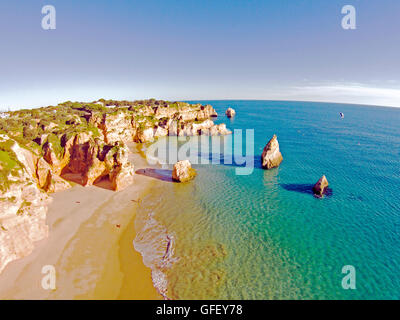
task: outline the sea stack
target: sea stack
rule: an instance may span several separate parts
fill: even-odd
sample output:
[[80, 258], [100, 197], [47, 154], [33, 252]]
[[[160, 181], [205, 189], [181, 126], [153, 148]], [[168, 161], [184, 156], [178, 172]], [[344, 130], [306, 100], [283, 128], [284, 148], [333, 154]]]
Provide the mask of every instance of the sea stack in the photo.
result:
[[279, 149], [279, 145], [276, 134], [274, 135], [264, 148], [261, 158], [262, 163], [262, 167], [265, 169], [270, 169], [279, 166], [283, 159], [282, 155]]
[[314, 194], [318, 196], [323, 196], [329, 184], [328, 185], [328, 181], [325, 175], [323, 175], [314, 186], [313, 189]]
[[231, 118], [235, 116], [236, 112], [233, 108], [228, 108], [226, 111], [226, 116], [229, 118]]
[[191, 167], [191, 163], [187, 160], [182, 160], [184, 161], [179, 161], [174, 165], [172, 175], [172, 179], [177, 182], [187, 182], [193, 179], [196, 175], [196, 170]]

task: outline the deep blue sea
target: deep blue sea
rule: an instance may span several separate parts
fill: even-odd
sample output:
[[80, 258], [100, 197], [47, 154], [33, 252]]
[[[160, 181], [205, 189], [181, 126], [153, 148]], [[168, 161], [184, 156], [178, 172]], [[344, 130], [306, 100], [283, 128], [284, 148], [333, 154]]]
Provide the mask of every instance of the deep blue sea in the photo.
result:
[[[144, 199], [145, 204], [138, 215], [142, 228], [147, 220], [147, 230], [169, 234], [173, 239], [173, 258], [157, 268], [166, 276], [168, 297], [176, 299], [400, 299], [400, 109], [343, 104], [271, 101], [197, 101], [203, 104], [211, 104], [219, 114], [217, 123], [225, 122], [229, 129], [254, 129], [254, 151], [255, 167], [252, 175], [236, 175], [237, 166], [222, 164], [194, 165], [198, 173], [197, 178], [188, 184], [166, 183], [156, 189]], [[268, 170], [261, 169], [259, 159], [264, 147], [273, 134], [277, 135], [284, 160], [278, 169]], [[329, 195], [321, 199], [312, 196], [311, 188], [324, 173], [332, 189]], [[354, 266], [356, 273], [356, 289], [345, 290], [342, 286], [342, 268], [347, 265]], [[235, 118], [231, 120], [224, 115], [229, 106], [237, 111]], [[154, 243], [143, 254], [149, 265], [151, 252], [158, 244]], [[340, 111], [344, 113], [344, 120], [339, 115]]]

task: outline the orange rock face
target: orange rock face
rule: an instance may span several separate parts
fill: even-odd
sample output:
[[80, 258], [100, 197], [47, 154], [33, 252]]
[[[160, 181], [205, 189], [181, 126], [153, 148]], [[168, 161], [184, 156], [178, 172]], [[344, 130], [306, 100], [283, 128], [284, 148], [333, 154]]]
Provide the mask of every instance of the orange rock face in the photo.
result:
[[[32, 251], [34, 242], [47, 236], [48, 229], [46, 223], [47, 205], [51, 199], [48, 193], [64, 190], [73, 186], [69, 181], [78, 182], [85, 186], [95, 184], [102, 179], [108, 179], [113, 190], [121, 190], [133, 182], [134, 167], [128, 159], [128, 149], [125, 142], [147, 142], [159, 137], [170, 135], [223, 135], [231, 133], [224, 124], [215, 125], [211, 118], [218, 115], [212, 106], [197, 104], [193, 105], [183, 102], [156, 101], [152, 99], [146, 101], [126, 102], [117, 101], [107, 102], [103, 99], [101, 103], [66, 102], [55, 106], [0, 114], [0, 129], [8, 134], [0, 134], [0, 142], [3, 146], [0, 162], [0, 176], [2, 184], [0, 186], [0, 217], [0, 271], [11, 261], [26, 255]], [[188, 161], [177, 162], [174, 168], [173, 178], [177, 181], [184, 182], [194, 179], [196, 172]], [[20, 146], [16, 141], [25, 144]]]
[[268, 142], [264, 149], [261, 157], [262, 163], [262, 167], [265, 169], [271, 169], [279, 166], [283, 159], [282, 155], [279, 148], [279, 144], [276, 135], [274, 135], [272, 139]]
[[314, 194], [319, 196], [323, 196], [327, 189], [329, 185], [328, 181], [325, 175], [323, 175], [314, 186], [313, 189]]
[[229, 118], [231, 118], [235, 116], [236, 115], [236, 111], [232, 108], [228, 108], [226, 111], [226, 116]]
[[174, 165], [172, 175], [172, 179], [177, 182], [187, 182], [193, 179], [196, 175], [196, 170], [191, 167], [191, 163], [187, 160], [182, 160], [184, 161], [179, 161]]

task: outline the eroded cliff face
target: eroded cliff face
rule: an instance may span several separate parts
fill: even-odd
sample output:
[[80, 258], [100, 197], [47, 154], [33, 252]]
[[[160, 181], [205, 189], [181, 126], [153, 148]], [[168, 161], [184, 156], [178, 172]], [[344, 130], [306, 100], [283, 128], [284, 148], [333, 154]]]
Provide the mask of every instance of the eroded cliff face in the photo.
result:
[[48, 194], [70, 188], [73, 182], [86, 186], [95, 184], [103, 179], [108, 180], [110, 188], [116, 191], [123, 189], [133, 182], [134, 166], [128, 160], [129, 150], [125, 144], [129, 142], [148, 142], [160, 137], [170, 135], [184, 136], [205, 135], [223, 135], [231, 133], [224, 124], [215, 125], [211, 118], [218, 115], [210, 105], [192, 105], [182, 102], [168, 102], [151, 99], [143, 101], [125, 101], [101, 100], [91, 103], [77, 103], [67, 102], [59, 105], [37, 109], [8, 112], [0, 120], [0, 271], [11, 261], [29, 254], [33, 249], [33, 243], [47, 236], [48, 230], [46, 223], [47, 206], [51, 199]]
[[57, 106], [30, 110], [24, 110], [7, 113], [8, 118], [0, 121], [0, 131], [6, 132], [23, 146], [19, 153], [26, 158], [25, 162], [28, 173], [37, 180], [38, 187], [47, 192], [55, 192], [71, 186], [65, 179], [74, 181], [85, 186], [94, 184], [102, 179], [108, 179], [113, 190], [119, 190], [129, 185], [134, 173], [134, 166], [128, 162], [126, 143], [133, 142], [143, 143], [152, 141], [159, 137], [168, 136], [223, 135], [231, 133], [224, 124], [215, 125], [211, 119], [218, 115], [211, 105], [191, 104], [180, 102], [173, 102], [151, 100], [141, 101], [109, 101], [101, 100], [91, 103], [77, 103], [67, 102]]
[[0, 203], [0, 273], [10, 261], [27, 256], [34, 248], [34, 242], [47, 237], [48, 229], [46, 222], [47, 207], [51, 200], [48, 193], [64, 190], [71, 187], [71, 183], [64, 179], [68, 177], [68, 173], [76, 174], [79, 178], [77, 182], [83, 185], [90, 185], [99, 179], [105, 177], [109, 178], [111, 188], [117, 191], [131, 184], [134, 173], [134, 167], [128, 160], [128, 148], [121, 143], [105, 144], [100, 140], [96, 140], [86, 133], [80, 133], [73, 136], [61, 145], [63, 151], [55, 151], [56, 147], [47, 141], [43, 157], [22, 146], [5, 134], [0, 134], [0, 168], [1, 172]]
[[159, 105], [138, 107], [134, 106], [115, 108], [113, 113], [107, 113], [95, 112], [88, 115], [89, 122], [100, 129], [104, 137], [105, 142], [110, 143], [119, 141], [128, 142], [132, 141], [141, 143], [153, 141], [156, 138], [169, 135], [173, 136], [177, 135], [182, 136], [209, 135], [225, 135], [231, 133], [224, 124], [215, 125], [211, 118], [217, 116], [216, 111], [209, 105], [204, 106], [199, 104], [195, 105], [180, 102], [173, 104], [164, 103]]
[[47, 194], [38, 187], [37, 180], [32, 176], [35, 176], [35, 163], [36, 159], [29, 151], [22, 148], [16, 142], [5, 135], [0, 134], [0, 168], [1, 172], [0, 201], [0, 273], [9, 262], [29, 254], [34, 249], [34, 242], [42, 239], [46, 237], [48, 233], [48, 228], [46, 224], [46, 220], [47, 206], [51, 200]]

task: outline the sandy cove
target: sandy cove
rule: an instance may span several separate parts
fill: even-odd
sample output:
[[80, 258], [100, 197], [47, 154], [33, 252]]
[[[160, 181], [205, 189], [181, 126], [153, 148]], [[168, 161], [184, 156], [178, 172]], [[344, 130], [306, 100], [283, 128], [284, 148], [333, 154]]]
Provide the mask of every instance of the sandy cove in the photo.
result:
[[[135, 236], [134, 223], [137, 209], [140, 205], [140, 200], [157, 180], [137, 173], [134, 178], [134, 183], [123, 191], [116, 192], [97, 186], [84, 187], [76, 186], [71, 189], [54, 194], [47, 216], [47, 223], [49, 227], [49, 237], [37, 243], [33, 252], [26, 257], [9, 263], [0, 275], [0, 299], [162, 299], [153, 286], [151, 275], [151, 270], [143, 264], [142, 256], [133, 247], [132, 242]], [[44, 290], [41, 285], [43, 276], [41, 268], [45, 265], [54, 265], [57, 274], [55, 290]], [[147, 167], [145, 160], [137, 151], [130, 155], [130, 159], [135, 165], [135, 170]]]

